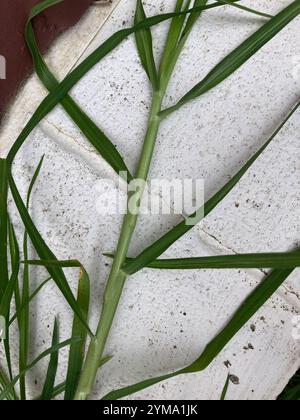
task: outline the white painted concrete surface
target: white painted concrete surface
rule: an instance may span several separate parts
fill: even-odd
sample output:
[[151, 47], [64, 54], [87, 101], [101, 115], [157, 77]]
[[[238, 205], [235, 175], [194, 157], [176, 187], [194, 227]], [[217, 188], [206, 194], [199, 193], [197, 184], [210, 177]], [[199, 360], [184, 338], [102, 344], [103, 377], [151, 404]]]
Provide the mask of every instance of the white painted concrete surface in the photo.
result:
[[[269, 136], [300, 95], [300, 75], [297, 70], [300, 42], [298, 18], [241, 69], [216, 89], [186, 106], [164, 123], [160, 132], [151, 176], [157, 178], [205, 178], [207, 199], [217, 190]], [[260, 270], [198, 271], [176, 273], [145, 270], [128, 280], [106, 353], [115, 355], [99, 374], [95, 398], [111, 390], [157, 374], [181, 367], [195, 359], [264, 276]], [[117, 182], [116, 176], [87, 143], [62, 110], [56, 109], [30, 137], [16, 160], [15, 172], [21, 191], [25, 192], [28, 182], [41, 155], [46, 154], [45, 163], [34, 198], [32, 214], [42, 234], [60, 259], [77, 258], [86, 266], [93, 282], [92, 325], [96, 325], [104, 286], [109, 268], [101, 253], [115, 250], [121, 221], [119, 217], [103, 217], [97, 214], [97, 182], [105, 177]], [[233, 252], [284, 251], [299, 245], [300, 232], [299, 221], [299, 114], [298, 112], [236, 188], [212, 214], [168, 251], [167, 256], [194, 256]], [[293, 319], [300, 309], [298, 269], [289, 280], [237, 336], [206, 372], [175, 379], [151, 388], [132, 397], [150, 399], [219, 399], [228, 372], [223, 362], [231, 362], [230, 372], [239, 377], [240, 385], [229, 387], [229, 399], [275, 399], [299, 366], [300, 344], [293, 337]], [[135, 168], [141, 147], [150, 99], [150, 89], [135, 50], [134, 40], [130, 38], [92, 70], [74, 89], [73, 96], [115, 143], [131, 169]], [[263, 19], [226, 7], [205, 13], [193, 32], [177, 68], [166, 102], [171, 104], [202, 78], [212, 66], [263, 23]], [[97, 32], [104, 13], [95, 8], [75, 30], [69, 32], [60, 40], [50, 54], [51, 66], [55, 63], [61, 77], [70, 69], [87, 45], [84, 56], [115, 31], [132, 23], [135, 0], [121, 0], [102, 30]], [[36, 326], [32, 331], [32, 355], [49, 345], [54, 315], [60, 314], [62, 339], [70, 335], [71, 313], [52, 283], [32, 306], [32, 319]], [[18, 113], [8, 119], [1, 136], [1, 151], [3, 156], [43, 93], [34, 77], [21, 92]], [[133, 255], [178, 221], [176, 217], [151, 218], [145, 215], [140, 221], [131, 251]], [[266, 1], [247, 1], [246, 4], [275, 14], [291, 0]], [[165, 0], [160, 2], [148, 1], [145, 7], [149, 14], [171, 10], [175, 0]], [[153, 31], [156, 52], [159, 56], [168, 24], [163, 24]], [[41, 386], [46, 364], [41, 363], [29, 376], [33, 385]], [[31, 285], [38, 284], [45, 274], [35, 270]], [[62, 380], [67, 356], [64, 351], [60, 359]], [[72, 284], [76, 288], [76, 272], [69, 271]]]

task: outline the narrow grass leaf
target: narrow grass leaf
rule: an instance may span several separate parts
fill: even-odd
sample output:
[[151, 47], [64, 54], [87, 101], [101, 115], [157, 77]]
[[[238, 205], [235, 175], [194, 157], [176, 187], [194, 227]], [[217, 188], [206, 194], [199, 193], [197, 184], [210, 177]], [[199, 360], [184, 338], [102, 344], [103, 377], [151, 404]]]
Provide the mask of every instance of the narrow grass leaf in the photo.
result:
[[4, 317], [6, 320], [9, 315], [12, 300], [16, 287], [18, 281], [18, 277], [20, 268], [20, 254], [18, 245], [14, 230], [11, 224], [9, 222], [9, 233], [11, 254], [12, 264], [12, 273], [9, 281], [7, 285], [2, 298], [0, 302], [0, 315]]
[[[30, 293], [30, 287], [29, 268], [28, 264], [25, 264], [23, 270], [23, 277], [22, 290], [19, 304], [16, 307], [16, 313], [19, 323], [19, 370], [22, 371], [27, 366], [29, 347], [29, 313]], [[34, 173], [28, 188], [26, 205], [28, 211], [29, 208], [31, 197], [35, 184], [41, 171], [44, 159], [44, 156], [42, 156]], [[20, 378], [20, 396], [21, 400], [26, 400], [26, 376]], [[23, 240], [23, 251], [24, 259], [28, 261], [28, 236], [25, 228]]]
[[[151, 29], [147, 28], [136, 32], [135, 35], [136, 44], [140, 59], [148, 77], [154, 89], [158, 88], [158, 79], [156, 67], [153, 50], [153, 43]], [[146, 19], [146, 16], [142, 1], [143, 0], [137, 0], [135, 16], [135, 25]]]
[[[47, 401], [51, 400], [54, 390], [55, 381], [57, 372], [58, 364], [59, 353], [59, 349], [51, 353], [46, 377], [41, 397], [41, 400]], [[59, 328], [58, 324], [57, 319], [55, 319], [53, 331], [52, 343], [52, 347], [57, 347], [59, 343]]]
[[[149, 268], [164, 270], [179, 270], [202, 269], [250, 269], [254, 268], [259, 269], [267, 268], [278, 269], [287, 269], [300, 267], [300, 261], [299, 254], [292, 252], [294, 253], [270, 253], [248, 254], [224, 255], [208, 257], [201, 257], [177, 259], [162, 259], [154, 261], [146, 266]], [[127, 259], [126, 264], [130, 263], [131, 259]]]
[[202, 95], [218, 85], [231, 75], [245, 63], [294, 19], [300, 14], [300, 1], [296, 0], [271, 19], [224, 59], [199, 83], [193, 88], [175, 105], [161, 112], [161, 117], [165, 117], [178, 109], [190, 101]]
[[53, 346], [43, 352], [21, 372], [5, 387], [4, 388], [2, 393], [0, 393], [0, 400], [4, 399], [11, 388], [12, 387], [17, 384], [21, 377], [22, 377], [29, 371], [39, 363], [40, 361], [63, 348], [67, 347], [75, 341], [76, 341], [80, 340], [76, 338], [72, 338], [65, 341], [55, 346]]
[[[86, 330], [78, 318], [74, 315], [72, 331], [72, 337], [79, 337], [81, 341], [73, 343], [70, 347], [68, 366], [65, 391], [65, 400], [73, 401], [78, 384], [84, 361], [87, 336]], [[79, 279], [77, 301], [83, 315], [84, 315], [87, 323], [88, 318], [90, 299], [90, 280], [88, 274], [82, 266], [80, 269], [80, 275]]]
[[[36, 251], [41, 259], [47, 261], [57, 260], [56, 257], [46, 244], [35, 226], [21, 197], [11, 174], [9, 172], [9, 183], [12, 194], [20, 215], [25, 226], [27, 232], [33, 244]], [[85, 321], [84, 317], [81, 313], [80, 308], [78, 308], [77, 302], [68, 283], [64, 273], [61, 267], [53, 265], [46, 267], [50, 275], [63, 295], [70, 306], [87, 329], [92, 336], [92, 334], [88, 326]]]
[[[194, 213], [190, 218], [181, 222], [158, 240], [147, 248], [133, 260], [124, 266], [124, 271], [131, 274], [135, 273], [154, 261], [168, 249], [173, 244], [190, 230], [213, 210], [217, 207], [217, 206], [229, 193], [234, 188], [244, 175], [266, 149], [268, 146], [299, 108], [300, 106], [300, 102], [298, 102], [279, 127], [266, 142], [240, 170], [235, 175], [231, 180], [227, 183], [211, 198], [204, 204], [204, 208], [199, 212]], [[198, 214], [202, 215], [199, 218]]]
[[224, 386], [222, 392], [220, 400], [223, 401], [225, 400], [228, 392], [230, 380], [230, 375], [228, 375]]
[[[133, 179], [123, 159], [113, 144], [104, 133], [87, 115], [75, 102], [70, 96], [67, 96], [61, 100], [61, 104], [65, 110], [93, 146], [98, 152], [115, 171], [117, 173], [126, 173], [126, 180]], [[61, 2], [63, 0], [47, 0], [37, 5], [32, 9], [26, 26], [25, 37], [34, 62], [35, 69], [40, 79], [46, 88], [51, 92], [59, 83], [49, 69], [46, 64], [38, 48], [32, 24], [32, 19], [49, 7]]]
[[[222, 331], [211, 341], [197, 360], [189, 366], [176, 372], [147, 380], [134, 385], [117, 390], [110, 393], [103, 398], [105, 400], [113, 400], [120, 399], [149, 387], [153, 385], [174, 377], [185, 374], [201, 372], [207, 368], [233, 338], [268, 300], [273, 295], [294, 270], [290, 270], [275, 270], [265, 279], [261, 283], [250, 295], [243, 303], [230, 321]], [[300, 249], [298, 253], [300, 258]]]
[[[1, 387], [0, 392], [3, 391], [4, 388], [9, 387], [9, 381], [6, 375], [2, 370], [0, 367], [0, 385]], [[13, 390], [9, 390], [11, 391], [7, 393], [7, 400], [15, 400], [15, 395]]]
[[130, 28], [123, 29], [117, 32], [110, 37], [103, 43], [81, 63], [60, 83], [55, 87], [41, 103], [28, 122], [12, 147], [7, 157], [8, 166], [11, 166], [16, 155], [26, 140], [29, 135], [50, 111], [54, 109], [84, 75], [119, 45], [129, 36], [138, 31], [149, 28], [165, 21], [182, 15], [186, 15], [196, 11], [202, 11], [224, 6], [216, 2], [202, 7], [193, 8], [186, 11], [176, 12], [158, 15], [148, 18]]
[[[52, 395], [51, 400], [60, 395], [65, 391], [65, 387], [66, 385], [64, 381], [63, 383], [59, 384], [58, 385], [54, 387]], [[41, 395], [34, 399], [35, 400], [42, 400], [42, 395]]]
[[[168, 66], [179, 40], [180, 36], [182, 32], [183, 26], [186, 19], [186, 15], [180, 15], [173, 18], [170, 25], [165, 46], [159, 72], [160, 77], [166, 73], [166, 67]], [[181, 12], [184, 8], [185, 4], [184, 0], [177, 0], [175, 8], [175, 13]], [[189, 7], [191, 0], [188, 0], [186, 3], [187, 7]]]
[[8, 180], [7, 169], [7, 163], [5, 159], [0, 159], [0, 268], [1, 266], [0, 275], [0, 300], [3, 294], [8, 282], [9, 275], [8, 272], [8, 268], [7, 253], [8, 255], [7, 247], [7, 243], [8, 233], [7, 228], [8, 224], [7, 209]]
[[12, 316], [9, 322], [9, 326], [16, 320], [34, 299], [40, 292], [52, 279], [51, 277], [50, 277], [45, 280], [35, 289], [31, 295], [29, 295], [27, 299], [23, 301], [21, 306], [17, 312]]
[[252, 8], [247, 7], [243, 5], [237, 4], [231, 1], [223, 0], [218, 0], [218, 2], [225, 5], [229, 5], [231, 6], [255, 15], [269, 19], [274, 17], [272, 15], [259, 11]]

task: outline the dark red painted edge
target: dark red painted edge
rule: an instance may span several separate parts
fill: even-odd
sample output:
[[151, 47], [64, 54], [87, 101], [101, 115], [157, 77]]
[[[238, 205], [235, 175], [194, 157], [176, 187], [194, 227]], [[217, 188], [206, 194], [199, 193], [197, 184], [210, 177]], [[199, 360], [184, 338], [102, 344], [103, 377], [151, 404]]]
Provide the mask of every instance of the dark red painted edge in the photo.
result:
[[[2, 115], [21, 83], [32, 70], [32, 61], [24, 39], [24, 31], [27, 18], [30, 10], [34, 5], [38, 4], [41, 0], [0, 0], [0, 113]], [[44, 53], [55, 38], [63, 31], [75, 24], [84, 13], [92, 2], [92, 0], [64, 0], [62, 3], [52, 7], [34, 19], [34, 26], [40, 48]]]

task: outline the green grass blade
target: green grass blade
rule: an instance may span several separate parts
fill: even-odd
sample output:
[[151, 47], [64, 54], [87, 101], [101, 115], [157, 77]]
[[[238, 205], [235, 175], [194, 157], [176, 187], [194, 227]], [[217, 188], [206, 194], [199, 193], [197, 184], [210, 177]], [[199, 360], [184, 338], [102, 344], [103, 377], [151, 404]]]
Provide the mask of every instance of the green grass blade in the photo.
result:
[[88, 57], [71, 72], [62, 82], [57, 85], [41, 103], [32, 116], [11, 149], [7, 158], [8, 166], [10, 167], [16, 155], [26, 140], [29, 135], [48, 113], [53, 110], [84, 75], [119, 45], [129, 36], [138, 31], [149, 28], [165, 21], [181, 15], [186, 15], [196, 11], [201, 11], [223, 6], [220, 3], [216, 2], [203, 7], [193, 8], [187, 11], [170, 13], [154, 16], [146, 19], [130, 28], [120, 30], [114, 34], [103, 43]]
[[[207, 0], [194, 0], [194, 12], [191, 12], [187, 19], [185, 14], [175, 18], [173, 18], [170, 28], [164, 52], [160, 69], [160, 81], [164, 91], [166, 90], [169, 80], [191, 31], [201, 14], [203, 10], [198, 9], [206, 6]], [[189, 0], [183, 5], [183, 1], [178, 1], [177, 3], [175, 12], [183, 11], [187, 11], [190, 5], [191, 1]], [[186, 23], [184, 28], [185, 21]]]
[[[16, 307], [16, 313], [19, 323], [19, 370], [22, 371], [27, 366], [29, 347], [29, 312], [30, 294], [30, 290], [29, 267], [26, 263], [23, 270], [23, 278], [22, 291], [19, 303]], [[35, 184], [39, 176], [44, 160], [44, 156], [42, 156], [32, 178], [28, 188], [26, 205], [28, 211], [29, 208], [31, 197]], [[20, 379], [20, 400], [26, 400], [26, 375]], [[25, 260], [28, 260], [28, 236], [25, 229], [23, 240], [23, 255]]]
[[[181, 42], [184, 38], [186, 40], [187, 38], [194, 26], [200, 16], [202, 12], [200, 11], [195, 11], [189, 15], [186, 25], [181, 36]], [[194, 7], [196, 8], [205, 6], [207, 2], [207, 0], [195, 0], [194, 3]]]
[[[52, 352], [50, 358], [49, 364], [45, 381], [41, 397], [41, 400], [47, 401], [51, 400], [53, 394], [58, 365], [59, 351], [58, 349]], [[59, 343], [59, 328], [58, 324], [57, 319], [55, 319], [54, 328], [53, 327], [52, 347], [57, 347]]]
[[[280, 269], [287, 269], [300, 267], [300, 261], [299, 254], [292, 252], [294, 253], [270, 253], [248, 254], [224, 255], [208, 257], [201, 257], [177, 259], [163, 259], [154, 261], [146, 266], [149, 268], [165, 270], [179, 270], [202, 269], [250, 269], [254, 268], [261, 269], [265, 268]], [[130, 263], [131, 259], [127, 259], [126, 264]]]
[[[73, 343], [70, 347], [67, 376], [66, 380], [65, 395], [64, 399], [69, 401], [74, 399], [75, 393], [78, 385], [79, 379], [84, 361], [86, 340], [87, 340], [87, 334], [86, 330], [75, 315], [73, 320], [72, 337], [80, 337], [80, 342]], [[79, 280], [77, 301], [80, 308], [85, 317], [86, 321], [88, 321], [89, 306], [90, 300], [90, 281], [87, 273], [83, 267], [81, 267]]]
[[0, 300], [8, 283], [9, 275], [8, 273], [7, 246], [8, 231], [7, 228], [8, 224], [7, 205], [8, 183], [7, 167], [7, 163], [5, 159], [0, 159], [0, 268], [1, 266], [0, 275]]
[[0, 302], [0, 315], [7, 319], [9, 315], [12, 299], [17, 285], [20, 267], [20, 254], [18, 245], [14, 230], [11, 224], [9, 222], [9, 234], [11, 254], [12, 273], [8, 284], [7, 285], [2, 298]]
[[34, 290], [32, 294], [28, 296], [28, 298], [23, 301], [21, 306], [17, 312], [12, 316], [9, 322], [9, 326], [16, 320], [34, 299], [44, 287], [45, 286], [47, 285], [52, 278], [50, 277], [45, 280]]
[[[70, 96], [67, 96], [61, 100], [61, 104], [65, 110], [97, 151], [117, 173], [126, 173], [128, 180], [133, 179], [123, 159], [113, 144], [104, 133], [84, 112], [75, 102]], [[59, 83], [49, 69], [44, 61], [37, 44], [32, 24], [32, 19], [51, 6], [61, 2], [61, 0], [46, 0], [33, 8], [30, 13], [25, 32], [25, 37], [34, 62], [35, 69], [40, 79], [46, 88], [50, 91], [56, 88]]]
[[224, 59], [199, 83], [193, 88], [174, 106], [162, 111], [161, 117], [165, 117], [178, 109], [190, 101], [202, 95], [215, 87], [231, 75], [272, 39], [295, 18], [300, 14], [300, 1], [296, 0], [271, 19], [237, 48]]
[[17, 384], [21, 377], [22, 377], [29, 371], [39, 363], [40, 361], [63, 348], [67, 347], [75, 341], [79, 341], [78, 340], [77, 338], [73, 338], [65, 341], [56, 345], [51, 347], [42, 353], [21, 372], [5, 387], [4, 388], [2, 393], [0, 393], [0, 400], [3, 400], [6, 396], [9, 391], [13, 386]]
[[[0, 392], [4, 390], [3, 389], [9, 386], [9, 381], [6, 375], [2, 370], [0, 367]], [[13, 391], [11, 389], [7, 394], [7, 400], [15, 400], [15, 396]]]
[[289, 120], [300, 107], [300, 102], [298, 102], [279, 127], [260, 149], [253, 156], [235, 175], [231, 180], [227, 183], [211, 198], [204, 204], [204, 211], [199, 213], [201, 216], [197, 218], [197, 212], [191, 216], [195, 223], [190, 223], [188, 219], [180, 223], [154, 243], [143, 251], [143, 252], [129, 263], [124, 266], [124, 271], [131, 273], [135, 273], [154, 261], [168, 249], [172, 245], [185, 234], [194, 227], [194, 224], [200, 222], [202, 218], [207, 216], [228, 194], [237, 184], [243, 176], [260, 156]]
[[[122, 398], [140, 391], [153, 385], [174, 377], [185, 374], [201, 372], [206, 369], [234, 337], [278, 289], [294, 270], [275, 270], [265, 279], [261, 283], [250, 295], [244, 302], [224, 329], [211, 341], [197, 360], [189, 366], [176, 372], [147, 380], [134, 385], [117, 390], [110, 393], [103, 398], [105, 400], [114, 400]], [[300, 249], [298, 253], [300, 258]]]
[[37, 266], [49, 268], [50, 267], [72, 268], [82, 268], [82, 264], [77, 260], [29, 260], [25, 261], [22, 261], [22, 263], [26, 264], [33, 266]]
[[[179, 40], [180, 36], [182, 32], [183, 26], [186, 19], [186, 15], [180, 15], [173, 18], [170, 25], [166, 42], [160, 68], [159, 74], [162, 75], [166, 72], [165, 69], [169, 62], [172, 55], [173, 54]], [[177, 0], [175, 8], [175, 13], [181, 12], [185, 8], [185, 4], [184, 0]], [[187, 7], [188, 8], [192, 0], [188, 0], [186, 3]]]
[[228, 375], [224, 386], [222, 392], [220, 400], [223, 401], [225, 400], [227, 395], [230, 381], [230, 375]]
[[[11, 174], [9, 172], [9, 183], [12, 194], [22, 220], [33, 245], [41, 260], [57, 260], [56, 257], [46, 244], [35, 226], [21, 197]], [[50, 275], [63, 295], [70, 306], [87, 329], [92, 336], [91, 331], [86, 323], [83, 315], [78, 307], [77, 302], [71, 290], [64, 273], [61, 267], [52, 265], [53, 266], [46, 267]]]
[[222, 0], [218, 0], [218, 2], [225, 5], [229, 5], [239, 9], [258, 16], [263, 17], [268, 19], [273, 18], [273, 16], [269, 14], [262, 12], [259, 11], [252, 8], [247, 7], [239, 4], [233, 3], [232, 1]]
[[[137, 48], [141, 62], [152, 85], [154, 90], [158, 88], [158, 78], [154, 56], [153, 51], [153, 43], [151, 29], [147, 28], [142, 30], [135, 33], [135, 37]], [[142, 21], [146, 19], [146, 16], [142, 1], [143, 0], [137, 0], [135, 18], [135, 25]]]
[[[64, 381], [63, 383], [59, 384], [58, 385], [54, 387], [52, 395], [51, 400], [60, 395], [65, 391], [65, 387], [66, 385]], [[35, 400], [42, 400], [42, 395], [41, 395], [34, 399]]]

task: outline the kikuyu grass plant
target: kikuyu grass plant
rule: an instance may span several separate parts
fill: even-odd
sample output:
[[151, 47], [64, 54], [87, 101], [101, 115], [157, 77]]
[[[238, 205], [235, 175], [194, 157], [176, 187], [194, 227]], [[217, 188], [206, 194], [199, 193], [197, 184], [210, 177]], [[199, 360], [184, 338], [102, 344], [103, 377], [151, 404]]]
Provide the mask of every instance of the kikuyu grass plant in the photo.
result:
[[[106, 344], [125, 283], [130, 275], [147, 267], [164, 270], [266, 268], [274, 269], [248, 297], [221, 332], [208, 344], [197, 360], [176, 372], [161, 375], [112, 392], [101, 398], [111, 400], [125, 397], [169, 378], [205, 370], [236, 334], [266, 302], [300, 264], [300, 249], [290, 253], [268, 253], [167, 260], [159, 258], [168, 248], [192, 228], [198, 222], [215, 208], [237, 184], [300, 106], [299, 101], [274, 133], [244, 166], [213, 196], [205, 203], [202, 209], [184, 220], [134, 258], [129, 258], [128, 250], [133, 238], [138, 216], [128, 211], [124, 218], [119, 240], [114, 255], [109, 256], [113, 261], [104, 296], [98, 327], [94, 334], [89, 327], [90, 280], [87, 272], [79, 261], [59, 261], [46, 244], [31, 218], [29, 211], [32, 192], [43, 163], [43, 157], [33, 175], [25, 203], [20, 194], [12, 173], [14, 159], [29, 135], [46, 115], [55, 107], [60, 104], [100, 155], [119, 174], [124, 172], [129, 183], [133, 179], [148, 181], [156, 140], [162, 121], [188, 103], [215, 88], [244, 64], [259, 50], [300, 14], [300, 0], [296, 0], [275, 16], [246, 7], [238, 1], [218, 1], [208, 4], [207, 0], [177, 0], [175, 12], [147, 17], [141, 0], [137, 0], [134, 26], [117, 31], [101, 45], [60, 83], [45, 63], [38, 48], [31, 20], [44, 10], [64, 0], [44, 0], [32, 9], [26, 27], [25, 35], [37, 74], [49, 93], [36, 110], [10, 150], [6, 159], [0, 159], [0, 314], [6, 321], [6, 337], [2, 342], [5, 360], [1, 360], [0, 373], [0, 398], [10, 400], [27, 399], [26, 374], [42, 359], [49, 357], [49, 364], [42, 391], [35, 399], [50, 400], [63, 393], [66, 400], [87, 400], [93, 390], [97, 373], [103, 364], [109, 362], [110, 357], [104, 357]], [[131, 34], [135, 35], [138, 53], [152, 89], [152, 102], [142, 150], [137, 171], [134, 175], [130, 173], [124, 159], [111, 141], [71, 98], [68, 93], [84, 75]], [[194, 26], [204, 11], [225, 6], [237, 7], [247, 13], [254, 13], [265, 20], [259, 29], [211, 70], [208, 75], [176, 103], [167, 109], [163, 108], [164, 99], [179, 57]], [[58, 321], [54, 321], [52, 345], [32, 361], [29, 360], [29, 307], [31, 302], [42, 290], [49, 281], [53, 281], [74, 313], [72, 336], [68, 341], [60, 342]], [[154, 58], [151, 27], [167, 20], [171, 21], [163, 53], [158, 64]], [[11, 194], [24, 226], [25, 232], [21, 251], [8, 211], [8, 195]], [[56, 384], [59, 350], [69, 346], [69, 358], [66, 379], [62, 384]], [[17, 323], [19, 334], [19, 347], [18, 374], [15, 373], [15, 364], [11, 357], [10, 336], [12, 323]], [[35, 290], [31, 291], [30, 265], [43, 266], [49, 275]], [[80, 271], [77, 297], [73, 295], [64, 272], [65, 267], [77, 267]], [[29, 241], [39, 258], [35, 260], [29, 260]], [[141, 188], [135, 195], [137, 207], [142, 200], [143, 192]], [[227, 380], [221, 398], [225, 399], [228, 387]], [[132, 191], [127, 199], [132, 198]]]

